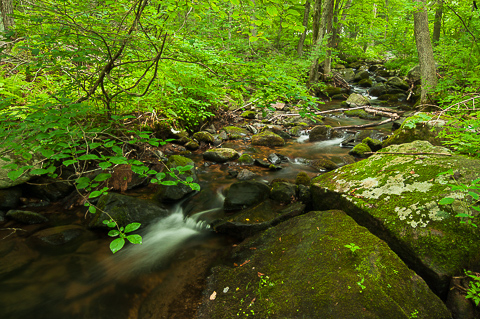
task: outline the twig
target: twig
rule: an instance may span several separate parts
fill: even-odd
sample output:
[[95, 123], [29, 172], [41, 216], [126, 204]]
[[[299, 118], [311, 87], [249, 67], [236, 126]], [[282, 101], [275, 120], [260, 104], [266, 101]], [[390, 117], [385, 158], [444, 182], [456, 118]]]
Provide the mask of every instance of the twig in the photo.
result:
[[376, 154], [384, 154], [403, 155], [433, 155], [448, 156], [452, 156], [451, 154], [445, 153], [432, 153], [420, 152], [416, 153], [404, 152], [366, 152], [363, 154], [369, 154], [367, 155]]
[[251, 105], [260, 99], [259, 98], [255, 99], [255, 100], [244, 105], [232, 111], [235, 112], [239, 110]]
[[332, 129], [337, 130], [341, 129], [360, 128], [372, 127], [382, 125], [393, 121], [398, 119], [400, 117], [395, 117], [397, 118], [390, 118], [380, 122], [372, 123], [361, 125], [355, 125], [336, 127], [332, 127]]
[[1, 228], [0, 231], [5, 230], [11, 230], [12, 232], [6, 236], [2, 238], [2, 240], [5, 239], [14, 234], [18, 231], [26, 231], [26, 230], [19, 228]]

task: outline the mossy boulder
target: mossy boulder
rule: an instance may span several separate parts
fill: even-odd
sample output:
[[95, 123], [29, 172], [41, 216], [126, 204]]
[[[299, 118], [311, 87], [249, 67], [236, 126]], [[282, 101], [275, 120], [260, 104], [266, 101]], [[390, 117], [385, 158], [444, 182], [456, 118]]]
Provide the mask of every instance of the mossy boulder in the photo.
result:
[[270, 190], [269, 186], [263, 183], [254, 181], [240, 181], [232, 184], [226, 191], [224, 203], [224, 210], [235, 210], [248, 208], [257, 204], [258, 204], [268, 198], [270, 194]]
[[255, 111], [246, 111], [242, 113], [241, 116], [242, 117], [246, 119], [255, 119], [256, 113]]
[[364, 144], [368, 145], [368, 146], [371, 150], [375, 152], [381, 149], [382, 147], [382, 143], [381, 141], [376, 139], [372, 139], [371, 137], [368, 137], [362, 140], [363, 145]]
[[200, 131], [202, 132], [197, 132], [193, 134], [193, 138], [197, 140], [198, 142], [202, 142], [206, 143], [213, 144], [215, 139], [213, 135], [210, 133], [206, 131]]
[[310, 178], [306, 172], [299, 172], [296, 177], [295, 182], [296, 185], [302, 185], [309, 186], [310, 184]]
[[348, 98], [346, 101], [347, 105], [352, 106], [361, 106], [370, 105], [370, 104], [369, 100], [365, 97], [357, 93], [352, 93]]
[[[461, 224], [462, 220], [455, 216], [459, 213], [474, 214], [463, 209], [464, 194], [452, 191], [450, 185], [456, 182], [448, 176], [439, 174], [453, 168], [458, 176], [458, 182], [469, 185], [472, 180], [480, 177], [480, 160], [458, 155], [448, 156], [436, 154], [451, 154], [448, 150], [442, 147], [436, 147], [425, 141], [416, 141], [411, 143], [391, 146], [378, 152], [366, 160], [342, 167], [334, 172], [327, 173], [313, 180], [311, 190], [315, 209], [335, 208], [344, 210], [359, 223], [387, 242], [392, 249], [414, 270], [426, 280], [429, 285], [439, 296], [446, 297], [449, 283], [451, 277], [462, 273], [464, 268], [480, 270], [480, 233], [473, 227], [467, 224]], [[445, 197], [457, 198], [453, 205], [439, 206], [438, 202]], [[424, 155], [409, 155], [400, 153], [424, 153]]]
[[211, 161], [219, 163], [223, 163], [228, 161], [232, 161], [237, 159], [241, 156], [240, 155], [236, 150], [229, 148], [215, 148], [217, 149], [212, 149], [208, 150], [203, 154], [203, 158], [208, 161]]
[[362, 87], [366, 88], [368, 87], [372, 87], [373, 82], [372, 81], [370, 78], [367, 78], [360, 80], [358, 83], [359, 86]]
[[379, 95], [378, 100], [382, 101], [397, 102], [401, 97], [400, 95], [396, 94], [384, 94], [380, 96]]
[[289, 203], [295, 199], [297, 189], [296, 185], [291, 183], [285, 182], [276, 182], [278, 183], [273, 183], [272, 188], [270, 194], [270, 198], [273, 200], [278, 202]]
[[417, 123], [410, 127], [408, 124], [414, 117], [409, 117], [404, 121], [399, 129], [395, 130], [395, 132], [385, 140], [383, 142], [383, 148], [391, 145], [398, 144], [409, 143], [418, 140], [423, 140], [427, 141], [433, 145], [441, 146], [444, 140], [442, 138], [438, 137], [438, 133], [443, 129], [444, 121], [426, 121]]
[[5, 149], [0, 149], [0, 153], [3, 155], [0, 158], [0, 189], [10, 188], [11, 187], [22, 184], [30, 180], [34, 175], [31, 175], [28, 170], [19, 176], [13, 181], [9, 178], [8, 174], [16, 169], [10, 168], [5, 168], [12, 164], [17, 164], [19, 168], [26, 166], [33, 166], [32, 169], [38, 169], [42, 168], [42, 163], [43, 157], [39, 155], [33, 155], [30, 160], [26, 160], [22, 156], [13, 154], [8, 152], [4, 154]]
[[6, 214], [7, 219], [11, 219], [23, 224], [39, 224], [48, 222], [48, 218], [39, 213], [30, 211], [20, 210], [9, 210]]
[[370, 75], [368, 71], [364, 70], [363, 70], [356, 72], [354, 79], [355, 82], [358, 82], [364, 79], [368, 79]]
[[222, 129], [222, 130], [226, 132], [230, 140], [238, 139], [241, 139], [247, 136], [248, 132], [247, 130], [239, 127], [233, 126], [227, 126]]
[[378, 97], [386, 93], [386, 88], [384, 84], [382, 83], [378, 83], [369, 89], [369, 95], [373, 96]]
[[[441, 300], [431, 292], [423, 280], [405, 265], [397, 255], [391, 251], [387, 244], [373, 235], [366, 229], [356, 224], [354, 220], [341, 211], [309, 212], [311, 213], [296, 217], [247, 239], [233, 249], [232, 264], [214, 267], [207, 283], [197, 318], [202, 319], [227, 319], [244, 317], [253, 313], [260, 318], [313, 318], [336, 319], [379, 318], [409, 319], [415, 313], [417, 318], [429, 318], [446, 319], [452, 317]], [[361, 248], [353, 252], [344, 246], [353, 243]]]
[[121, 227], [125, 227], [128, 224], [134, 222], [138, 222], [145, 226], [153, 220], [157, 218], [166, 217], [169, 213], [168, 209], [165, 208], [154, 202], [141, 199], [116, 193], [110, 193], [101, 196], [96, 206], [98, 207], [99, 211], [93, 217], [89, 224], [90, 228], [109, 228], [102, 222], [105, 220], [110, 220], [110, 215]]
[[[166, 166], [169, 171], [177, 172], [178, 167], [191, 167], [187, 170], [182, 170], [183, 174], [177, 174], [177, 178], [175, 178], [167, 174], [164, 181], [172, 182], [176, 182], [178, 178], [184, 181], [188, 178], [191, 178], [193, 183], [198, 183], [199, 180], [196, 172], [195, 163], [190, 159], [180, 155], [173, 155], [169, 157]], [[174, 202], [179, 200], [190, 194], [195, 191], [189, 186], [182, 183], [177, 183], [174, 185], [160, 185], [158, 191], [155, 198], [161, 202]]]
[[343, 89], [339, 87], [329, 86], [327, 86], [321, 90], [322, 93], [327, 96], [330, 97], [334, 96], [334, 95], [343, 93]]
[[327, 125], [316, 125], [309, 133], [309, 141], [311, 142], [322, 141], [337, 137], [341, 135], [342, 134], [338, 132], [331, 127]]
[[356, 145], [355, 144], [354, 148], [350, 150], [348, 154], [353, 156], [363, 158], [369, 156], [366, 153], [372, 152], [371, 148], [366, 144], [364, 143], [360, 143]]
[[388, 79], [387, 84], [388, 85], [398, 88], [404, 91], [408, 90], [409, 88], [409, 86], [407, 82], [403, 80], [398, 77], [392, 77]]
[[189, 139], [189, 141], [184, 144], [184, 147], [188, 150], [193, 151], [199, 149], [200, 146], [196, 141]]
[[346, 82], [352, 82], [355, 76], [355, 74], [352, 68], [345, 68], [347, 69], [343, 69], [337, 70], [338, 72]]
[[243, 154], [238, 158], [238, 162], [243, 165], [253, 165], [255, 161], [255, 160], [251, 155], [247, 154]]
[[253, 145], [266, 146], [281, 146], [285, 145], [285, 143], [284, 139], [280, 136], [272, 132], [268, 131], [263, 132], [252, 136], [251, 144]]

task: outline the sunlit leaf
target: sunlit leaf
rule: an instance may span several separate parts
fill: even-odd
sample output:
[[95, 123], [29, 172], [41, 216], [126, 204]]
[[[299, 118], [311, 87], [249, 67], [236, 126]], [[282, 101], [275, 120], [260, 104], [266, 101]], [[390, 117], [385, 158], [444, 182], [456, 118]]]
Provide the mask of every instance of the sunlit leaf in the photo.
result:
[[113, 253], [115, 254], [117, 252], [121, 249], [122, 249], [125, 244], [125, 242], [124, 238], [118, 238], [114, 240], [110, 243], [110, 248], [112, 252]]

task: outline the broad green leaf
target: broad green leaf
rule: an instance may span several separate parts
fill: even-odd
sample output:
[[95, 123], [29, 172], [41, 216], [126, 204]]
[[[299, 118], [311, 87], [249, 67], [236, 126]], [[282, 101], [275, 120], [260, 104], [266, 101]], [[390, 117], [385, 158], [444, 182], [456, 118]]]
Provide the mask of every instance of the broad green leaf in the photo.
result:
[[142, 244], [142, 237], [140, 235], [136, 234], [131, 234], [133, 235], [129, 235], [125, 237], [133, 244]]
[[63, 161], [63, 165], [67, 166], [68, 167], [70, 165], [79, 162], [75, 159], [71, 159], [73, 160], [69, 160]]
[[479, 200], [479, 196], [480, 198], [479, 194], [475, 193], [476, 192], [469, 191], [468, 193], [473, 199], [478, 200]]
[[113, 164], [110, 162], [102, 162], [98, 164], [100, 168], [104, 169], [104, 170], [112, 166]]
[[451, 204], [455, 201], [454, 200], [453, 198], [442, 198], [439, 202], [438, 204], [443, 205]]
[[94, 192], [90, 193], [89, 198], [95, 198], [101, 196], [103, 193], [103, 191], [92, 191]]
[[94, 149], [104, 144], [100, 143], [96, 142], [97, 143], [92, 143], [88, 145], [90, 149]]
[[128, 163], [126, 159], [123, 157], [112, 157], [108, 160], [114, 164], [126, 164]]
[[277, 8], [274, 6], [267, 6], [266, 11], [267, 9], [267, 13], [271, 16], [277, 16], [278, 14]]
[[112, 231], [111, 229], [108, 233], [109, 236], [114, 237], [118, 236], [120, 233], [118, 230], [114, 229]]
[[114, 254], [120, 250], [121, 249], [122, 249], [125, 243], [125, 240], [122, 238], [118, 238], [114, 240], [110, 243], [110, 248], [113, 254]]
[[132, 223], [128, 224], [125, 228], [125, 233], [127, 233], [137, 230], [141, 225], [141, 223]]
[[31, 171], [30, 174], [35, 175], [40, 175], [45, 174], [50, 172], [46, 169], [35, 169]]
[[162, 172], [158, 173], [157, 172], [156, 177], [159, 181], [160, 180], [164, 179], [166, 176], [166, 174]]
[[78, 160], [96, 160], [100, 159], [97, 155], [93, 154], [85, 154], [83, 155], [79, 157], [78, 156]]
[[249, 39], [250, 42], [254, 42], [258, 41], [258, 37], [252, 36], [250, 36]]
[[188, 171], [194, 168], [194, 166], [192, 165], [188, 165], [184, 166], [179, 166], [177, 167], [178, 171]]
[[193, 182], [193, 177], [189, 176], [188, 177], [187, 176], [185, 180], [188, 184], [189, 183]]
[[89, 209], [88, 209], [90, 213], [95, 214], [96, 212], [97, 211], [95, 206], [89, 206]]
[[190, 186], [192, 190], [196, 191], [200, 191], [200, 189], [201, 189], [199, 184], [195, 183], [192, 183], [188, 185]]
[[160, 184], [163, 185], [168, 186], [172, 186], [177, 185], [178, 182], [176, 181], [161, 181]]
[[93, 182], [94, 181], [98, 181], [99, 182], [104, 181], [110, 178], [113, 175], [106, 173], [102, 173], [98, 175], [94, 178]]
[[23, 171], [21, 170], [16, 170], [14, 171], [9, 171], [7, 174], [8, 178], [9, 178], [13, 181], [14, 181], [19, 177], [22, 175]]
[[54, 155], [54, 151], [49, 149], [41, 149], [40, 151], [42, 155], [43, 156], [47, 158], [49, 158]]
[[120, 149], [120, 147], [115, 145], [115, 146], [112, 147], [112, 150], [116, 153], [120, 155], [123, 155], [123, 151], [121, 147]]

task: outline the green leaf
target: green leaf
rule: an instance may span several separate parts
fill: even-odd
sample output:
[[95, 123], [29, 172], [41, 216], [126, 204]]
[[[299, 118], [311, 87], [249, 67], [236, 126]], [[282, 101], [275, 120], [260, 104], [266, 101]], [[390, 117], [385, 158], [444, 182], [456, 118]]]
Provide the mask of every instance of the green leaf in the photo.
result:
[[441, 205], [446, 205], [451, 204], [455, 201], [454, 200], [453, 198], [444, 198], [440, 200], [438, 204]]
[[102, 162], [98, 164], [100, 168], [104, 169], [104, 170], [112, 166], [113, 164], [109, 162]]
[[96, 211], [96, 207], [92, 206], [89, 206], [89, 209], [88, 209], [90, 213], [95, 214], [97, 210]]
[[178, 182], [176, 181], [161, 181], [160, 184], [163, 185], [168, 186], [172, 186], [177, 185]]
[[278, 12], [276, 7], [274, 6], [267, 6], [267, 8], [266, 9], [268, 14], [273, 17], [278, 15]]
[[75, 159], [71, 159], [73, 160], [69, 160], [63, 161], [63, 165], [67, 166], [68, 167], [70, 165], [79, 162]]
[[476, 192], [469, 191], [468, 193], [473, 199], [478, 200], [479, 200], [480, 197], [479, 194], [475, 193]]
[[121, 147], [120, 149], [120, 147], [115, 145], [115, 146], [112, 147], [112, 150], [116, 153], [120, 155], [123, 155], [123, 151]]
[[43, 156], [47, 158], [49, 158], [54, 155], [54, 151], [49, 149], [41, 149], [40, 151], [42, 155]]
[[122, 238], [118, 238], [114, 240], [110, 243], [110, 248], [113, 254], [114, 254], [120, 250], [121, 249], [122, 249], [125, 243], [125, 240]]
[[102, 143], [95, 142], [97, 143], [92, 143], [88, 145], [91, 150], [92, 148], [92, 150], [102, 145]]
[[94, 192], [90, 193], [89, 198], [95, 198], [101, 196], [103, 193], [103, 191], [92, 191]]
[[94, 178], [93, 182], [94, 181], [98, 181], [99, 182], [104, 181], [110, 178], [113, 175], [106, 173], [102, 173], [98, 175]]
[[84, 155], [83, 155], [79, 157], [78, 156], [78, 160], [98, 160], [100, 159], [97, 155], [93, 154], [86, 154]]
[[35, 169], [31, 171], [30, 174], [35, 175], [40, 175], [45, 174], [50, 172], [46, 169]]
[[137, 230], [141, 225], [141, 223], [132, 223], [128, 224], [125, 228], [125, 233], [127, 233]]
[[193, 182], [193, 177], [189, 176], [185, 178], [187, 179], [185, 180], [188, 184], [189, 183]]
[[194, 168], [194, 166], [192, 165], [188, 165], [184, 166], [179, 166], [177, 167], [178, 171], [188, 171]]
[[119, 235], [120, 233], [118, 230], [114, 229], [112, 231], [111, 229], [108, 233], [109, 236], [111, 237], [115, 237]]
[[118, 164], [116, 165], [122, 164], [126, 164], [128, 163], [126, 159], [127, 158], [121, 157], [112, 157], [108, 160], [114, 164]]
[[126, 238], [133, 244], [142, 244], [142, 237], [140, 235], [136, 234], [131, 234], [133, 235], [128, 235]]
[[161, 180], [165, 178], [166, 176], [166, 174], [162, 172], [161, 172], [157, 174], [156, 173], [156, 178], [159, 180]]
[[16, 170], [14, 171], [9, 171], [7, 174], [8, 178], [9, 178], [13, 181], [14, 181], [19, 177], [22, 175], [23, 171], [21, 170]]
[[192, 190], [196, 191], [200, 191], [200, 189], [201, 189], [199, 184], [195, 183], [192, 183], [188, 185], [190, 186]]

